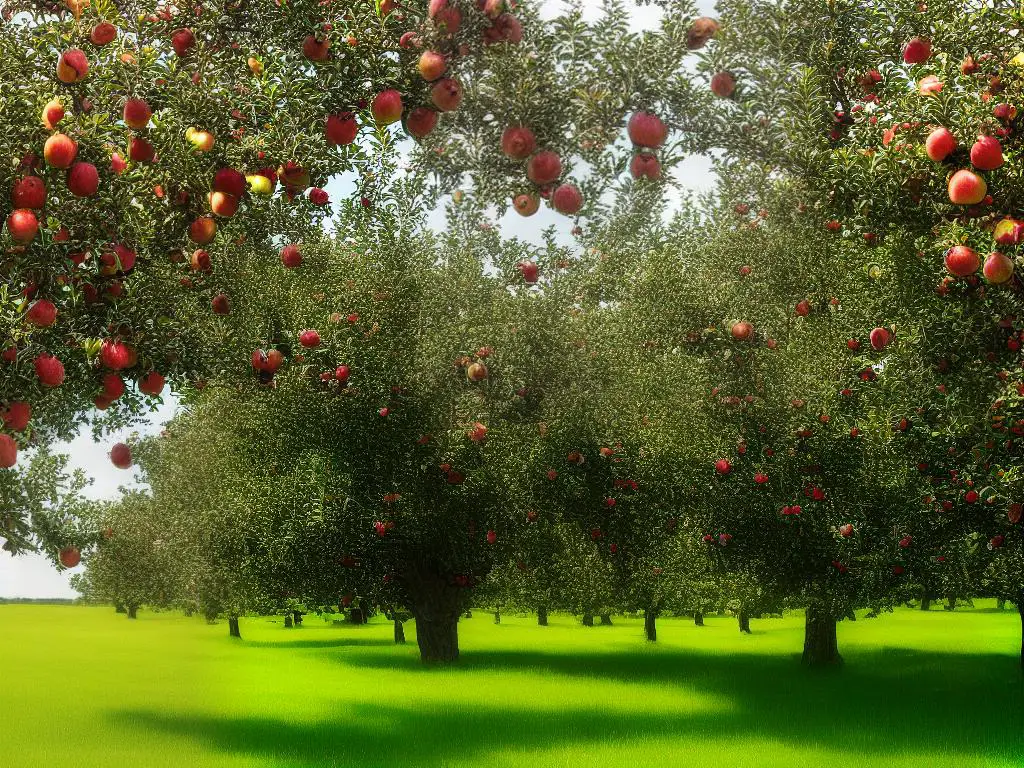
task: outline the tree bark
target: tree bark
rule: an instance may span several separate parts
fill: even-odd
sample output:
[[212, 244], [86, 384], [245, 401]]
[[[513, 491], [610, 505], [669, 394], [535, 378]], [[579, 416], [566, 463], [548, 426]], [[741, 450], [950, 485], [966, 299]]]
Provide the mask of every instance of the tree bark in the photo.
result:
[[646, 639], [651, 642], [656, 642], [657, 638], [657, 633], [656, 622], [657, 612], [649, 609], [645, 611], [645, 631]]
[[301, 625], [303, 620], [301, 611], [293, 611], [294, 623], [295, 627]]
[[239, 620], [237, 616], [229, 616], [228, 620], [229, 630], [229, 636], [232, 637], [241, 639]]
[[127, 617], [130, 619], [137, 619], [137, 605], [127, 605]]
[[823, 611], [817, 606], [812, 605], [807, 608], [805, 619], [805, 639], [802, 660], [805, 665], [818, 666], [837, 665], [842, 663], [842, 659], [838, 651], [837, 636], [837, 622], [835, 617]]
[[416, 624], [416, 635], [422, 663], [452, 663], [459, 658], [458, 633], [458, 620], [463, 611], [463, 606], [465, 590], [452, 584], [434, 568], [425, 563], [415, 563], [406, 568], [403, 576]]
[[751, 633], [750, 624], [750, 618], [745, 608], [741, 608], [737, 615], [738, 623], [740, 632], [749, 634]]
[[593, 614], [584, 614], [582, 617], [582, 622], [583, 626], [590, 627], [594, 627], [593, 618]]
[[542, 606], [537, 609], [537, 620], [539, 626], [548, 626], [548, 612], [546, 607]]
[[393, 620], [394, 628], [394, 642], [397, 644], [405, 644], [406, 640], [403, 623], [397, 619]]
[[290, 613], [286, 613], [284, 619], [284, 628], [292, 628], [293, 624], [292, 620], [292, 616]]
[[501, 617], [500, 608], [496, 608], [494, 612], [494, 623], [499, 626], [501, 622]]
[[612, 622], [610, 614], [600, 614], [600, 624], [603, 626], [611, 626]]
[[946, 611], [951, 611], [955, 610], [957, 601], [957, 597], [954, 595], [949, 595], [947, 598], [947, 602], [944, 607]]
[[922, 596], [921, 601], [920, 610], [925, 611], [929, 611], [931, 604], [931, 598], [929, 594], [926, 593]]
[[695, 626], [704, 626], [704, 616], [703, 612], [699, 611], [694, 611], [693, 617]]

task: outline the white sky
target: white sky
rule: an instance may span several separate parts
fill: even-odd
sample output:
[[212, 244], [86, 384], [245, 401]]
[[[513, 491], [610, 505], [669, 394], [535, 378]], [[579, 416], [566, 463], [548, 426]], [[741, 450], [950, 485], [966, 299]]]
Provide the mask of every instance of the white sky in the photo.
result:
[[[79, 569], [59, 572], [40, 555], [25, 555], [14, 558], [5, 552], [0, 552], [0, 597], [25, 597], [34, 598], [75, 597], [77, 593], [68, 586], [69, 577]], [[87, 494], [95, 498], [111, 498], [117, 496], [119, 487], [133, 483], [133, 472], [116, 469], [111, 463], [107, 454], [112, 443], [127, 437], [127, 433], [109, 436], [102, 444], [95, 444], [87, 431], [70, 442], [56, 446], [56, 451], [69, 453], [73, 467], [82, 469], [94, 481]], [[503, 233], [541, 244], [539, 234], [549, 226], [565, 226], [567, 219], [543, 205], [538, 213], [526, 220], [511, 210], [497, 223]], [[710, 162], [705, 158], [692, 156], [675, 168], [674, 175], [685, 189], [707, 189], [710, 177]], [[132, 430], [141, 434], [156, 433], [173, 414], [174, 404], [172, 397], [149, 418], [146, 425]], [[634, 9], [633, 28], [639, 30], [656, 27], [661, 15], [660, 10], [650, 6]], [[348, 185], [341, 181], [327, 186], [333, 201], [349, 193]], [[701, 13], [713, 16], [714, 3], [707, 0], [698, 0], [697, 5]], [[596, 16], [600, 7], [599, 0], [585, 0], [589, 16]], [[543, 0], [544, 7], [554, 11], [558, 5], [550, 0]], [[440, 213], [434, 220], [440, 226], [443, 221]]]

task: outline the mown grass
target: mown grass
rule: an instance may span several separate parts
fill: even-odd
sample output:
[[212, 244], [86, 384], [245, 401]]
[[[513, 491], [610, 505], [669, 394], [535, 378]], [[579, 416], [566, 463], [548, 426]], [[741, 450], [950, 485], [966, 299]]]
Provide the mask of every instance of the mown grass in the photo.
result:
[[455, 669], [424, 669], [418, 662], [411, 623], [408, 646], [393, 646], [389, 623], [333, 628], [309, 616], [301, 629], [289, 630], [266, 618], [242, 619], [242, 642], [229, 640], [225, 624], [212, 626], [176, 615], [143, 612], [134, 623], [105, 608], [0, 605], [0, 767], [63, 765], [75, 768], [251, 766], [352, 766], [361, 768], [635, 766], [959, 768], [1024, 766], [1024, 683], [1017, 657], [1020, 626], [1015, 610], [980, 609], [953, 613], [908, 611], [840, 625], [840, 644], [847, 664], [839, 671], [815, 672], [800, 668], [801, 616], [753, 622], [754, 635], [740, 636], [733, 619], [709, 617], [703, 629], [683, 619], [659, 621], [659, 643], [645, 643], [640, 620], [617, 619], [614, 627], [583, 628], [570, 616], [552, 616], [552, 626], [539, 629], [531, 618], [505, 617], [499, 627], [481, 612], [461, 625], [463, 660]]

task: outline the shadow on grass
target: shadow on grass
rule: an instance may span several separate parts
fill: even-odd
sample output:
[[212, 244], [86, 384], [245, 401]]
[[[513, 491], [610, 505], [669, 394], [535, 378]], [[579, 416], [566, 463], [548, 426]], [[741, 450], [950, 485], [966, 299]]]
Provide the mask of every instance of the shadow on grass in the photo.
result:
[[[831, 749], [845, 754], [836, 758], [855, 766], [857, 755], [900, 758], [932, 755], [953, 766], [960, 757], [1010, 761], [1024, 755], [1024, 687], [1016, 660], [1009, 656], [928, 654], [896, 649], [852, 653], [845, 668], [825, 674], [801, 668], [793, 658], [763, 655], [731, 656], [680, 652], [560, 654], [537, 651], [469, 652], [437, 682], [452, 689], [450, 706], [416, 702], [414, 690], [433, 669], [424, 669], [414, 657], [358, 651], [336, 659], [340, 663], [410, 675], [408, 699], [374, 704], [340, 702], [337, 717], [307, 724], [262, 717], [218, 717], [146, 711], [123, 712], [120, 717], [163, 733], [206, 741], [222, 751], [256, 755], [268, 761], [297, 761], [303, 765], [437, 767], [455, 759], [478, 761], [501, 751], [593, 746], [625, 739], [672, 739], [682, 751], [712, 740], [721, 746], [721, 765], [735, 765], [751, 755], [728, 755], [731, 740], [749, 739], [813, 749]], [[564, 709], [550, 709], [552, 703], [536, 700], [536, 708], [522, 705], [524, 693], [499, 677], [512, 671], [609, 681], [627, 687], [652, 685], [680, 689], [680, 710], [607, 708], [601, 700], [573, 701], [573, 682], [567, 679]], [[508, 706], [495, 707], [459, 698], [461, 691], [488, 684], [511, 685]], [[686, 692], [711, 695], [719, 703], [688, 711]], [[681, 764], [690, 758], [666, 753], [662, 765]]]
[[352, 647], [382, 647], [395, 645], [392, 639], [382, 638], [359, 638], [348, 637], [344, 638], [317, 639], [307, 638], [284, 639], [280, 641], [271, 640], [267, 641], [259, 640], [255, 641], [243, 640], [244, 645], [255, 648], [268, 649], [322, 649]]

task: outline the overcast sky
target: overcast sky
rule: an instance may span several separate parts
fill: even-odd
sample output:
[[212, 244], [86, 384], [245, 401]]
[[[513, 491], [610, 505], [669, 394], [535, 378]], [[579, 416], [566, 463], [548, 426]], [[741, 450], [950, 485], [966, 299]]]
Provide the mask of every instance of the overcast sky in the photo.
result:
[[[13, 558], [5, 552], [0, 552], [0, 597], [73, 597], [77, 595], [68, 584], [69, 577], [77, 570], [57, 572], [47, 560], [37, 555], [26, 555]], [[95, 498], [110, 498], [117, 495], [119, 487], [132, 484], [132, 471], [117, 470], [111, 463], [107, 454], [112, 443], [125, 438], [128, 434], [112, 435], [100, 444], [94, 443], [87, 431], [71, 442], [59, 445], [56, 450], [70, 454], [73, 467], [80, 468], [94, 481], [87, 494]], [[502, 232], [541, 244], [539, 233], [549, 226], [566, 226], [567, 219], [543, 205], [538, 213], [526, 220], [511, 211], [498, 222]], [[707, 159], [696, 157], [685, 160], [674, 173], [684, 188], [699, 189], [707, 187], [710, 174], [710, 165]], [[146, 426], [132, 430], [141, 433], [156, 433], [174, 413], [173, 397], [148, 419]], [[661, 15], [659, 10], [651, 6], [635, 9], [633, 27], [637, 30], [656, 27]], [[327, 186], [333, 200], [350, 193], [351, 185], [339, 182]], [[714, 2], [700, 0], [697, 4], [702, 14], [713, 15]], [[596, 15], [600, 3], [596, 0], [585, 0], [591, 15]], [[544, 6], [555, 11], [557, 4], [545, 0]]]

